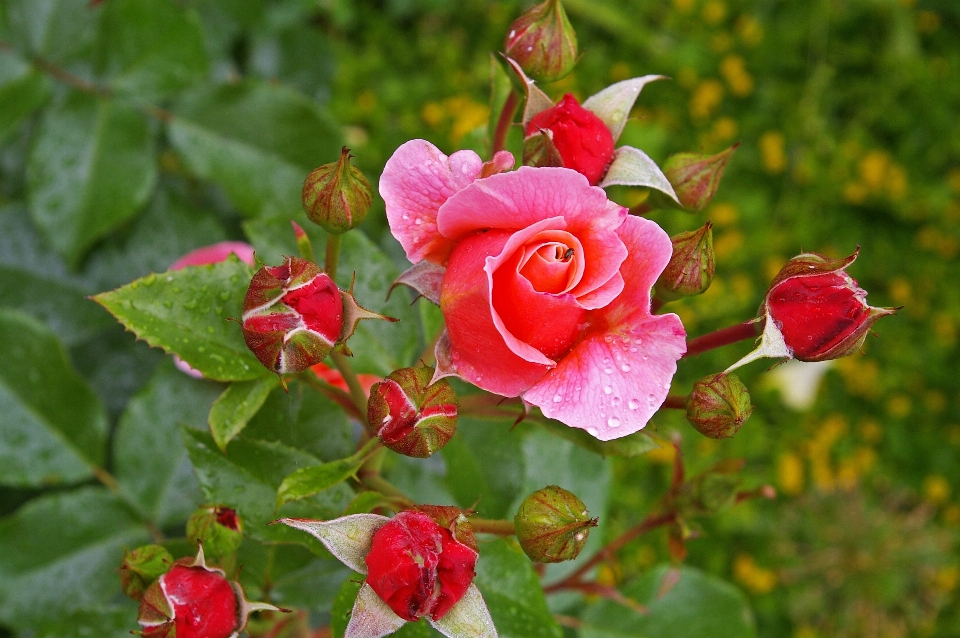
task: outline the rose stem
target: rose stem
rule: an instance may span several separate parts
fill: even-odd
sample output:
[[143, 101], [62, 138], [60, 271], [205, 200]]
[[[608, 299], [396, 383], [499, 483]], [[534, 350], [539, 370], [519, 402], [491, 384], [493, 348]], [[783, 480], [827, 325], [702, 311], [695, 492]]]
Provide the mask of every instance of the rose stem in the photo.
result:
[[329, 234], [327, 238], [324, 268], [326, 272], [332, 279], [336, 278], [337, 269], [340, 250], [340, 245], [341, 235]]
[[686, 410], [687, 396], [679, 395], [668, 395], [661, 407], [661, 409], [673, 409]]
[[400, 503], [405, 507], [412, 507], [416, 504], [413, 500], [377, 473], [368, 473], [362, 468], [358, 475], [362, 484]]
[[544, 593], [550, 593], [576, 586], [582, 576], [602, 561], [610, 557], [617, 551], [635, 539], [657, 528], [674, 522], [676, 518], [676, 512], [669, 512], [664, 514], [649, 515], [643, 521], [603, 547], [578, 569], [562, 580], [543, 588]]
[[498, 119], [492, 142], [492, 154], [504, 150], [510, 125], [512, 124], [513, 118], [518, 102], [518, 96], [515, 90], [511, 90], [504, 103], [503, 108]]
[[476, 517], [471, 517], [469, 521], [474, 532], [492, 534], [502, 536], [511, 536], [516, 534], [515, 525], [512, 520], [500, 519], [487, 519]]
[[764, 321], [751, 320], [746, 322], [726, 328], [692, 339], [687, 342], [687, 351], [682, 358], [699, 355], [703, 352], [740, 341], [761, 336]]

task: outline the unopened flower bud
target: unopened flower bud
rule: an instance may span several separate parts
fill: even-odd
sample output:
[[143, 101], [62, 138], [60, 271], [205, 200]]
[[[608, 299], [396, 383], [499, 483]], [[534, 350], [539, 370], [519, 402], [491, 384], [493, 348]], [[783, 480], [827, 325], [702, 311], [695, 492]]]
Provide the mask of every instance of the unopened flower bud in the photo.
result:
[[709, 221], [699, 230], [681, 233], [671, 238], [673, 253], [670, 261], [658, 280], [655, 289], [657, 298], [666, 301], [701, 294], [709, 288], [715, 273], [715, 256], [713, 246], [712, 225]]
[[559, 0], [546, 0], [525, 13], [512, 23], [504, 44], [506, 55], [516, 61], [530, 77], [541, 82], [550, 82], [558, 80], [570, 73], [576, 64], [578, 52], [576, 35]]
[[379, 597], [401, 618], [408, 621], [416, 621], [423, 617], [439, 620], [463, 597], [475, 577], [476, 545], [463, 542], [462, 538], [469, 525], [460, 515], [450, 524], [465, 528], [459, 532], [460, 539], [447, 527], [441, 525], [426, 512], [410, 510], [399, 513], [375, 532], [365, 561], [367, 568], [367, 583]]
[[350, 163], [350, 149], [344, 146], [339, 160], [314, 169], [305, 180], [302, 192], [304, 209], [309, 219], [331, 234], [342, 234], [359, 225], [365, 218], [371, 206], [372, 200], [372, 189], [369, 182], [360, 170]]
[[731, 373], [720, 373], [705, 377], [696, 382], [687, 400], [686, 416], [689, 422], [703, 435], [716, 439], [732, 437], [753, 412], [749, 392], [737, 376]]
[[265, 603], [251, 603], [246, 600], [240, 584], [228, 580], [222, 570], [205, 565], [202, 547], [195, 559], [182, 559], [178, 561], [146, 590], [140, 604], [138, 621], [142, 628], [141, 635], [145, 638], [229, 638], [237, 635], [244, 629], [250, 612], [261, 610], [286, 611]]
[[514, 520], [518, 539], [523, 550], [533, 562], [552, 563], [571, 560], [577, 557], [587, 541], [590, 527], [596, 527], [598, 519], [591, 519], [583, 502], [574, 494], [557, 486], [548, 486], [531, 494], [523, 501]]
[[592, 186], [598, 184], [605, 174], [613, 158], [614, 152], [614, 141], [612, 133], [605, 123], [594, 113], [581, 107], [573, 95], [568, 92], [558, 104], [537, 114], [527, 124], [524, 135], [528, 138], [545, 130], [551, 131], [553, 144], [565, 167], [575, 170], [586, 176]]
[[368, 406], [368, 421], [386, 447], [405, 456], [426, 458], [444, 446], [456, 431], [458, 407], [455, 391], [444, 378], [431, 385], [434, 369], [429, 367], [405, 368], [393, 372], [383, 381], [372, 386]]
[[[709, 155], [694, 153], [680, 153], [670, 156], [663, 165], [663, 171], [676, 193], [680, 202], [685, 209], [698, 212], [704, 210], [714, 198], [727, 164], [734, 151], [740, 146], [738, 142], [729, 148], [714, 155]], [[660, 198], [667, 202], [666, 198]]]
[[867, 293], [845, 272], [845, 268], [857, 258], [858, 251], [846, 258], [835, 261], [814, 253], [805, 253], [791, 259], [773, 280], [764, 304], [769, 317], [774, 321], [793, 357], [802, 361], [822, 361], [844, 357], [859, 350], [871, 326], [882, 317], [895, 313], [899, 309], [870, 307], [865, 300]]
[[344, 309], [340, 291], [330, 277], [314, 264], [301, 258], [288, 257], [281, 266], [273, 267], [265, 266], [254, 275], [243, 302], [242, 330], [247, 346], [267, 368], [279, 374], [300, 372], [323, 360], [340, 340], [344, 324]]
[[126, 551], [120, 569], [120, 576], [122, 589], [125, 594], [134, 600], [139, 601], [148, 587], [159, 577], [168, 571], [175, 560], [165, 547], [158, 545], [146, 545], [131, 551]]
[[222, 557], [232, 553], [239, 547], [243, 539], [242, 524], [240, 519], [235, 510], [225, 506], [202, 507], [191, 515], [186, 524], [186, 532], [188, 540], [193, 544], [201, 543], [206, 553], [216, 557]]

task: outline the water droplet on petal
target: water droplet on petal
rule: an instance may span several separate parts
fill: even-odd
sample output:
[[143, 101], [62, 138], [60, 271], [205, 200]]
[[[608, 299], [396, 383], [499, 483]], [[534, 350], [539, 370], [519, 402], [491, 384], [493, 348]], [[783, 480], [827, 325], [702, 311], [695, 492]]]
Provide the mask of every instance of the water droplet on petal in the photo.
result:
[[619, 406], [622, 400], [619, 396], [614, 396], [612, 399], [611, 404], [614, 408], [619, 407]]
[[630, 372], [631, 368], [630, 364], [625, 363], [621, 365], [620, 369], [624, 372]]
[[608, 366], [603, 369], [603, 372], [606, 374], [610, 374], [613, 372], [613, 368]]
[[611, 416], [607, 421], [608, 427], [612, 428], [616, 428], [620, 426], [621, 422], [618, 417]]
[[587, 428], [587, 432], [592, 435], [595, 436], [596, 436], [598, 432], [596, 428], [594, 428], [590, 427], [592, 428]]
[[608, 395], [612, 393], [612, 387], [608, 385], [603, 388], [604, 393]]
[[638, 409], [640, 405], [639, 401], [635, 399], [630, 399], [628, 403], [628, 405], [629, 409], [634, 410]]
[[554, 395], [553, 400], [554, 403], [558, 403], [561, 402], [562, 398], [563, 397], [559, 394], [555, 394], [557, 395]]

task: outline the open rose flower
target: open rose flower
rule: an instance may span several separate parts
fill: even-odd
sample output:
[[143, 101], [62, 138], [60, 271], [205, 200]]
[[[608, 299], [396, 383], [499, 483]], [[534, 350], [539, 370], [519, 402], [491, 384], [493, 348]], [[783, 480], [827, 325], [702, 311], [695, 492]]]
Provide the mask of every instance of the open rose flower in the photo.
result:
[[678, 358], [685, 352], [685, 330], [676, 314], [651, 315], [650, 290], [672, 255], [670, 238], [655, 222], [628, 215], [626, 209], [608, 200], [602, 189], [591, 186], [583, 175], [567, 168], [530, 168], [485, 176], [490, 172], [475, 153], [463, 150], [447, 157], [427, 141], [413, 140], [401, 146], [387, 163], [380, 184], [391, 229], [415, 266], [398, 279], [440, 305], [448, 328], [437, 349], [438, 374], [455, 374], [483, 389], [508, 397], [520, 396], [550, 416], [605, 441], [641, 430], [666, 397]]
[[394, 633], [406, 622], [415, 622], [424, 618], [447, 638], [497, 638], [497, 633], [481, 594], [473, 582], [478, 555], [476, 542], [470, 524], [459, 508], [423, 505], [390, 518], [374, 514], [355, 514], [328, 521], [284, 518], [276, 521], [308, 533], [319, 539], [336, 558], [355, 571], [366, 575], [344, 633], [344, 638], [378, 638]]

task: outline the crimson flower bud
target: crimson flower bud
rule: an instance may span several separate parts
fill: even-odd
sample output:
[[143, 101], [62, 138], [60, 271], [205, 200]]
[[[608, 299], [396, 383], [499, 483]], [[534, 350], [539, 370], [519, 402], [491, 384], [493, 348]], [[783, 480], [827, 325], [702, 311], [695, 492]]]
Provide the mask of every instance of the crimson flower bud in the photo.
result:
[[342, 234], [359, 225], [365, 218], [371, 206], [372, 200], [372, 189], [369, 182], [360, 170], [350, 163], [350, 149], [344, 146], [338, 161], [321, 166], [313, 170], [306, 178], [302, 192], [302, 198], [304, 209], [310, 220], [319, 225], [329, 233], [337, 235]]
[[131, 551], [126, 551], [120, 569], [121, 586], [124, 593], [131, 598], [138, 601], [142, 598], [145, 591], [156, 579], [169, 570], [174, 561], [167, 549], [159, 545], [147, 545]]
[[[365, 559], [367, 570], [367, 584], [401, 619], [414, 622], [425, 616], [438, 621], [464, 596], [473, 581], [478, 553], [466, 518], [459, 511], [447, 526], [442, 526], [427, 511], [408, 510], [399, 513], [376, 531], [372, 538], [370, 550]], [[441, 514], [452, 508], [434, 508]], [[441, 520], [449, 520], [449, 516], [441, 516]]]
[[243, 302], [242, 330], [247, 345], [265, 367], [279, 374], [300, 372], [323, 360], [340, 340], [344, 324], [344, 309], [340, 291], [331, 278], [313, 263], [294, 257], [288, 257], [281, 266], [273, 267], [265, 266], [254, 275]]
[[386, 447], [405, 456], [426, 458], [444, 446], [456, 432], [458, 406], [455, 392], [449, 382], [443, 379], [431, 384], [435, 369], [428, 367], [415, 368], [404, 368], [393, 372], [383, 381], [372, 386], [368, 406], [368, 421]]
[[655, 289], [657, 297], [665, 302], [683, 297], [701, 294], [709, 288], [715, 273], [715, 256], [713, 247], [712, 224], [708, 221], [703, 227], [695, 231], [685, 232], [672, 237], [673, 251], [670, 261], [658, 280]]
[[587, 541], [590, 528], [597, 525], [598, 519], [590, 518], [583, 502], [574, 494], [557, 486], [548, 486], [531, 494], [522, 503], [514, 520], [518, 540], [525, 553], [533, 562], [550, 563], [572, 560], [577, 557]]
[[686, 413], [687, 420], [702, 434], [710, 438], [718, 439], [732, 437], [753, 412], [749, 392], [737, 376], [731, 373], [720, 373], [705, 377], [696, 382], [687, 400]]
[[[663, 165], [663, 172], [674, 189], [682, 206], [687, 209], [698, 212], [704, 210], [710, 203], [715, 195], [727, 164], [734, 151], [739, 147], [738, 143], [721, 152], [714, 155], [692, 153], [680, 153], [670, 156]], [[667, 198], [659, 197], [665, 203], [672, 201]]]
[[765, 301], [766, 312], [775, 323], [794, 358], [803, 361], [822, 361], [843, 357], [859, 350], [871, 326], [882, 317], [897, 312], [897, 308], [875, 308], [868, 305], [865, 300], [867, 293], [844, 271], [856, 258], [859, 250], [845, 259], [831, 260], [816, 253], [805, 253], [791, 259], [774, 278]]
[[586, 176], [592, 186], [598, 184], [606, 172], [613, 158], [614, 152], [614, 141], [611, 131], [599, 117], [590, 111], [581, 107], [574, 96], [568, 93], [558, 104], [537, 114], [527, 123], [525, 134], [528, 138], [544, 130], [549, 130], [552, 135], [552, 142], [565, 167], [575, 170]]
[[201, 543], [207, 553], [216, 557], [222, 557], [232, 553], [239, 547], [243, 539], [242, 524], [236, 510], [223, 506], [208, 507], [199, 508], [192, 514], [186, 523], [186, 532], [188, 540], [194, 544]]
[[250, 612], [260, 610], [286, 611], [265, 603], [251, 603], [246, 601], [239, 583], [229, 581], [222, 570], [206, 566], [202, 548], [195, 559], [182, 559], [178, 561], [146, 590], [140, 604], [138, 621], [143, 629], [140, 633], [145, 638], [231, 638], [244, 629]]
[[512, 23], [504, 44], [506, 55], [516, 61], [528, 75], [538, 81], [549, 82], [561, 79], [572, 71], [577, 61], [577, 40], [576, 35], [559, 0], [546, 0], [525, 13]]

